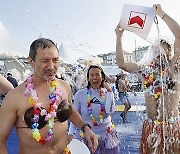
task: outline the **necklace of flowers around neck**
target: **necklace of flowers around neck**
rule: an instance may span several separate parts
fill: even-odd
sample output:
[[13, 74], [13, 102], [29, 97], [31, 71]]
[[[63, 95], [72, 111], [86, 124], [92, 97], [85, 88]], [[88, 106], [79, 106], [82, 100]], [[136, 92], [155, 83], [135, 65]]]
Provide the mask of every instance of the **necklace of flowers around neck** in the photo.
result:
[[[159, 55], [158, 57], [159, 59], [155, 60], [150, 62], [145, 69], [145, 71], [142, 75], [143, 79], [143, 85], [145, 90], [156, 99], [158, 99], [162, 93], [162, 87], [164, 90], [168, 89], [167, 81], [169, 81], [169, 66], [167, 60], [166, 60], [164, 55], [162, 55], [163, 57], [161, 61], [161, 66], [160, 65], [158, 61], [160, 60], [160, 57]], [[162, 70], [160, 70], [160, 66], [161, 67], [162, 67]], [[162, 79], [161, 77], [162, 75]]]
[[[34, 116], [32, 119], [33, 124], [32, 124], [31, 128], [32, 132], [32, 136], [36, 141], [42, 143], [40, 144], [44, 144], [48, 142], [51, 142], [52, 136], [53, 134], [54, 120], [56, 116], [57, 105], [56, 103], [62, 98], [62, 94], [60, 91], [57, 80], [54, 80], [50, 81], [50, 86], [49, 91], [50, 89], [50, 94], [49, 96], [50, 102], [48, 110], [42, 108], [43, 103], [38, 103], [38, 97], [36, 91], [34, 87], [34, 83], [32, 81], [32, 75], [27, 78], [27, 83], [25, 91], [25, 95], [30, 97], [28, 99], [29, 104], [33, 105], [33, 112]], [[40, 133], [39, 128], [38, 130], [39, 123], [38, 123], [40, 115], [41, 116], [45, 116], [45, 120], [46, 122], [47, 120], [49, 129], [47, 134], [46, 137], [43, 138]]]
[[90, 100], [91, 102], [91, 97], [92, 91], [90, 90], [88, 90], [87, 95], [87, 106], [89, 115], [93, 124], [93, 126], [98, 126], [103, 123], [104, 119], [104, 113], [105, 109], [104, 100], [105, 95], [104, 97], [104, 91], [102, 87], [99, 92], [100, 92], [100, 106], [99, 119], [100, 123], [96, 122], [96, 120], [93, 114], [92, 113], [92, 109], [91, 104]]

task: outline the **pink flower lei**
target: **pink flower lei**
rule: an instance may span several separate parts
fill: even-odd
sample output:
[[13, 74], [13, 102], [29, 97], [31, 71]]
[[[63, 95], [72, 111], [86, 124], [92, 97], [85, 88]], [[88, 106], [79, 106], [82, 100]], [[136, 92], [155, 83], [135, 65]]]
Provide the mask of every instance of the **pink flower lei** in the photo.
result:
[[93, 114], [92, 113], [92, 109], [90, 99], [91, 101], [91, 93], [93, 93], [89, 90], [88, 89], [87, 96], [87, 106], [89, 115], [93, 124], [93, 126], [98, 126], [103, 123], [104, 119], [104, 114], [105, 108], [104, 99], [105, 95], [104, 97], [104, 91], [102, 87], [100, 90], [100, 106], [101, 106], [99, 114], [100, 123], [96, 122], [96, 120]]
[[[25, 91], [25, 95], [28, 96], [29, 96], [28, 101], [32, 106], [33, 104], [34, 111], [33, 109], [34, 117], [32, 118], [33, 122], [33, 123], [31, 127], [32, 132], [32, 136], [36, 141], [42, 143], [40, 144], [44, 144], [51, 141], [53, 133], [54, 121], [54, 120], [56, 116], [57, 105], [56, 103], [62, 98], [62, 94], [60, 91], [57, 80], [54, 80], [50, 81], [50, 89], [49, 89], [51, 94], [49, 96], [50, 102], [48, 110], [42, 108], [43, 103], [38, 103], [38, 97], [36, 91], [34, 87], [34, 84], [32, 80], [32, 75], [27, 78], [27, 83]], [[38, 122], [39, 120], [40, 115], [43, 116], [45, 115], [45, 121], [48, 121], [48, 125], [49, 129], [47, 134], [45, 138], [42, 137], [38, 128], [39, 124]]]

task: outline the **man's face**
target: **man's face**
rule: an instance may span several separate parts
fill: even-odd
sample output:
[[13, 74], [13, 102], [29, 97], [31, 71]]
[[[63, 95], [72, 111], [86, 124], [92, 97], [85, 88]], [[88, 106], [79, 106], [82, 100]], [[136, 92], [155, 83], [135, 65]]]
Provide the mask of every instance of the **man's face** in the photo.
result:
[[37, 54], [35, 59], [36, 60], [32, 61], [32, 65], [34, 68], [34, 73], [41, 78], [46, 81], [53, 80], [57, 72], [59, 65], [59, 54], [56, 48], [57, 47], [51, 46], [53, 47], [42, 49], [43, 48], [39, 48], [37, 51]]
[[88, 81], [90, 82], [92, 88], [94, 89], [98, 89], [99, 88], [101, 84], [103, 79], [102, 78], [101, 70], [97, 68], [91, 68], [89, 71], [89, 77]]

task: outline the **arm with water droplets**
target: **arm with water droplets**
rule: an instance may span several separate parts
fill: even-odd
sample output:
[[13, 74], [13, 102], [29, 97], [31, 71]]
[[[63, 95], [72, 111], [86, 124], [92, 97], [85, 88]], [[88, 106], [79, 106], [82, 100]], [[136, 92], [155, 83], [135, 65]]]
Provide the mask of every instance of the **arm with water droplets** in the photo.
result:
[[155, 4], [154, 7], [156, 12], [156, 16], [157, 15], [163, 19], [163, 20], [167, 25], [176, 38], [180, 38], [180, 25], [171, 17], [163, 10], [160, 4]]
[[137, 63], [133, 62], [129, 62], [125, 60], [123, 47], [122, 46], [122, 38], [124, 30], [120, 28], [120, 25], [118, 24], [115, 30], [116, 36], [117, 36], [116, 39], [116, 60], [118, 67], [128, 72], [133, 72], [138, 70], [139, 69], [139, 65], [138, 67]]

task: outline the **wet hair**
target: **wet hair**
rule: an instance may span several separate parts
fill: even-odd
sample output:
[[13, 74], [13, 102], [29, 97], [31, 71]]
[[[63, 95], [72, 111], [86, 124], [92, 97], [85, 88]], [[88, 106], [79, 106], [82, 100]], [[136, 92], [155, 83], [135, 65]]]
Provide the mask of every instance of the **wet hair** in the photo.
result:
[[121, 74], [117, 74], [116, 77], [117, 81], [118, 80], [121, 78]]
[[127, 74], [122, 73], [120, 73], [116, 75], [117, 80], [121, 79], [125, 79], [126, 75]]
[[8, 72], [7, 75], [8, 76], [12, 76], [12, 73]]
[[168, 49], [168, 51], [171, 51], [171, 46], [165, 39], [161, 39], [160, 42], [161, 45], [165, 45], [163, 44], [167, 45]]
[[123, 79], [127, 78], [126, 77], [126, 74], [124, 74], [122, 73], [120, 78]]
[[[95, 68], [99, 69], [101, 72], [102, 77], [102, 81], [100, 87], [103, 87], [103, 83], [105, 80], [105, 74], [103, 70], [100, 66], [96, 65], [90, 65], [89, 69], [88, 67], [87, 75], [87, 79], [89, 79], [89, 75], [90, 69]], [[88, 81], [87, 89], [88, 88], [89, 89], [91, 85], [92, 84]]]
[[42, 38], [38, 38], [40, 39], [36, 39], [36, 40], [32, 42], [31, 47], [30, 45], [29, 57], [31, 57], [33, 61], [34, 61], [37, 54], [37, 51], [40, 47], [42, 49], [49, 48], [53, 46], [56, 47], [57, 51], [59, 52], [59, 51], [56, 44], [51, 40], [50, 39]]

